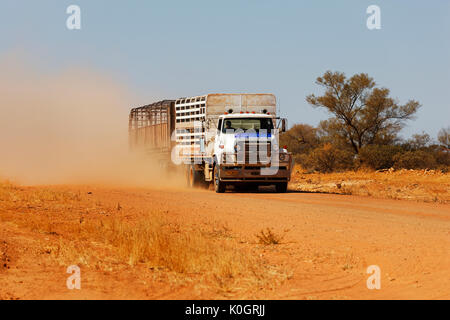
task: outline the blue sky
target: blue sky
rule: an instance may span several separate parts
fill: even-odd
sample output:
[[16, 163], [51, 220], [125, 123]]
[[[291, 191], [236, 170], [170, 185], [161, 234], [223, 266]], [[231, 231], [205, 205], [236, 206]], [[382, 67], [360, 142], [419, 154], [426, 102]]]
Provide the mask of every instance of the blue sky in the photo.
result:
[[[247, 1], [166, 1], [42, 0], [38, 1], [2, 0], [0, 7], [0, 54], [17, 51], [25, 52], [39, 62], [41, 68], [50, 72], [70, 67], [84, 66], [110, 75], [114, 80], [127, 86], [134, 94], [129, 106], [148, 103], [155, 99], [174, 98], [216, 92], [271, 92], [277, 95], [283, 116], [288, 117], [290, 124], [301, 122], [315, 124], [329, 115], [311, 107], [304, 101], [307, 94], [320, 92], [314, 80], [328, 70], [342, 71], [349, 75], [366, 71], [379, 85], [391, 88], [391, 94], [402, 103], [414, 98], [423, 105], [415, 120], [402, 132], [405, 136], [425, 130], [435, 137], [439, 129], [450, 125], [450, 103], [448, 97], [450, 89], [450, 1], [439, 0], [431, 1], [366, 1], [362, 0], [322, 1], [279, 1], [257, 0]], [[67, 18], [66, 9], [71, 3], [81, 6], [82, 30], [69, 32], [65, 24]], [[381, 7], [381, 30], [367, 30], [366, 25], [366, 9], [371, 3]]]

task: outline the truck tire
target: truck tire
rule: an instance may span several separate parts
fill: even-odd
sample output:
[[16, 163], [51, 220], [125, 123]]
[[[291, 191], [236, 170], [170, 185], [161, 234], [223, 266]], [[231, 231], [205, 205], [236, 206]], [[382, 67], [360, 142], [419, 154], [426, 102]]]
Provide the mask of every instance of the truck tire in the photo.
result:
[[196, 171], [194, 165], [190, 165], [187, 169], [187, 181], [188, 187], [193, 188], [199, 186], [200, 182], [201, 184], [202, 178], [200, 172], [201, 171]]
[[220, 181], [219, 176], [219, 166], [216, 164], [214, 168], [214, 188], [216, 193], [224, 193], [225, 191], [226, 187], [225, 183]]
[[281, 193], [285, 193], [287, 190], [288, 183], [286, 182], [280, 182], [282, 183], [278, 183], [275, 185], [276, 191], [276, 192]]

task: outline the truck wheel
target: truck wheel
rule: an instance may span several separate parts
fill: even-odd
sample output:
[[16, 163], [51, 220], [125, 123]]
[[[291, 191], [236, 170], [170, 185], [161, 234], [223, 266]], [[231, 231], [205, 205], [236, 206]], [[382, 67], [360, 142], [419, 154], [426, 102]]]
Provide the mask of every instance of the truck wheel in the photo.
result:
[[201, 180], [201, 176], [199, 171], [196, 171], [193, 165], [192, 165], [188, 167], [187, 171], [187, 179], [188, 187], [193, 188], [199, 185], [199, 184]]
[[282, 183], [278, 183], [274, 186], [276, 187], [276, 192], [281, 193], [285, 193], [287, 190], [288, 183], [286, 182], [280, 182]]
[[225, 183], [220, 181], [219, 176], [219, 166], [216, 164], [214, 168], [214, 184], [215, 192], [218, 193], [224, 193], [226, 188]]

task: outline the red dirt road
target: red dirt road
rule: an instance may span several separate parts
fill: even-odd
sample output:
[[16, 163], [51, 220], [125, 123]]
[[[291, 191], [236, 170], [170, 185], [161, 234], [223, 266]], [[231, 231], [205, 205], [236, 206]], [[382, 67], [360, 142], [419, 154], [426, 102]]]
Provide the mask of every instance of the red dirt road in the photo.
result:
[[[124, 268], [121, 272], [91, 271], [84, 274], [82, 290], [69, 291], [65, 286], [67, 275], [64, 268], [54, 266], [37, 253], [37, 240], [45, 241], [46, 236], [32, 233], [8, 222], [0, 222], [0, 240], [4, 240], [4, 251], [12, 258], [0, 257], [2, 264], [8, 265], [9, 269], [0, 270], [0, 298], [34, 298], [41, 299], [54, 298], [61, 299], [82, 298], [193, 299], [231, 298], [286, 299], [450, 299], [450, 205], [408, 201], [375, 199], [367, 197], [303, 193], [233, 193], [217, 194], [206, 190], [86, 187], [65, 186], [60, 188], [71, 190], [91, 191], [97, 200], [112, 205], [119, 203], [132, 216], [144, 216], [148, 210], [157, 210], [165, 213], [170, 219], [187, 222], [192, 225], [208, 223], [227, 227], [237, 241], [243, 245], [257, 248], [264, 259], [289, 275], [287, 280], [271, 289], [242, 296], [237, 294], [225, 296], [192, 289], [194, 285], [165, 285], [151, 280], [145, 273], [140, 274]], [[284, 237], [281, 244], [269, 246], [259, 245], [255, 234], [268, 227]], [[368, 276], [365, 271], [369, 265], [378, 265], [381, 271], [381, 290], [368, 290], [366, 283]]]

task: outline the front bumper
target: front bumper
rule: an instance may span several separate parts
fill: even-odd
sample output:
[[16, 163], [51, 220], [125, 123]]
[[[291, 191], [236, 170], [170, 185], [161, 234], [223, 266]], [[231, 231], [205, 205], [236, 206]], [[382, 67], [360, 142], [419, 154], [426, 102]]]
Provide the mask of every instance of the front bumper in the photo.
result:
[[253, 164], [224, 164], [220, 165], [220, 169], [219, 180], [226, 182], [256, 182], [270, 184], [270, 183], [285, 182], [290, 181], [292, 164], [289, 157], [289, 161], [281, 162], [276, 166]]

